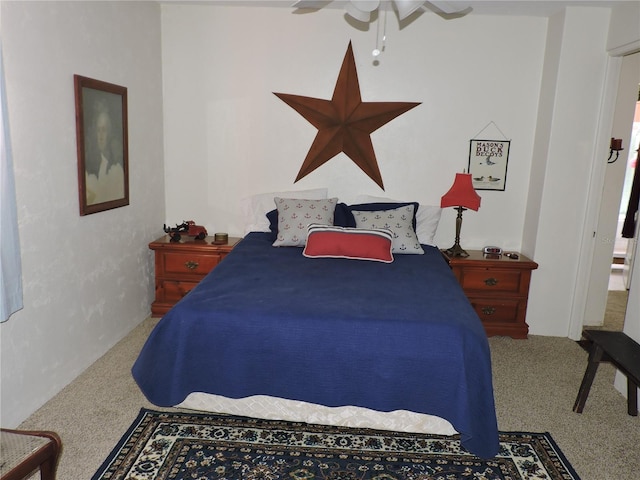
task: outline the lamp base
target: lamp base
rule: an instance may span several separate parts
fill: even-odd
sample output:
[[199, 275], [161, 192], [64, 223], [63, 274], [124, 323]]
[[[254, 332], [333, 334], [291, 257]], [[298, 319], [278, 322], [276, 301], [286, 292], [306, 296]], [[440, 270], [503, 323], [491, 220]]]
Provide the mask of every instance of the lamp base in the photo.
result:
[[455, 243], [453, 246], [446, 250], [445, 251], [446, 254], [450, 257], [468, 257], [469, 255], [460, 245], [459, 243]]

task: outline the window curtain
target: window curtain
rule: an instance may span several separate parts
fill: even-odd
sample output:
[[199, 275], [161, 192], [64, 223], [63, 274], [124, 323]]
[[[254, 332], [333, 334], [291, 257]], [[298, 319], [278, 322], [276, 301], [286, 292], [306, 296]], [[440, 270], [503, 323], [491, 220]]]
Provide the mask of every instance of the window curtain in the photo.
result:
[[17, 218], [17, 210], [10, 141], [6, 95], [2, 51], [2, 43], [0, 39], [0, 143], [0, 322], [6, 321], [10, 315], [23, 307], [21, 262]]

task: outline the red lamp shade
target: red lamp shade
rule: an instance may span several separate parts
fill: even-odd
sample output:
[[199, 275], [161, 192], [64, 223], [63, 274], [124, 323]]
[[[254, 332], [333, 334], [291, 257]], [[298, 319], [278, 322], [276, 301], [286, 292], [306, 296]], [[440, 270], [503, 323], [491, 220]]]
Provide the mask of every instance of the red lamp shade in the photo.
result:
[[476, 211], [480, 208], [481, 198], [474, 189], [472, 182], [471, 174], [463, 173], [457, 173], [453, 184], [447, 193], [444, 194], [441, 198], [441, 208], [450, 207], [462, 207]]

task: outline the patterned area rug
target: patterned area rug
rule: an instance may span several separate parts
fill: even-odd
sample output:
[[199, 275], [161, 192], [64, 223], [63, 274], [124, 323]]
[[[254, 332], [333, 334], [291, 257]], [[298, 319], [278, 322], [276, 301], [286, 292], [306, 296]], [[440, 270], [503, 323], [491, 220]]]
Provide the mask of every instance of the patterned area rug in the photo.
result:
[[458, 479], [481, 480], [499, 479], [508, 480], [580, 480], [549, 434], [527, 433], [500, 433], [500, 454], [493, 459], [483, 460], [466, 452], [455, 437], [391, 432], [316, 425], [211, 414], [157, 412], [143, 408], [136, 420], [92, 479], [97, 480], [143, 480], [160, 479], [185, 480], [236, 479], [259, 480], [451, 480]]

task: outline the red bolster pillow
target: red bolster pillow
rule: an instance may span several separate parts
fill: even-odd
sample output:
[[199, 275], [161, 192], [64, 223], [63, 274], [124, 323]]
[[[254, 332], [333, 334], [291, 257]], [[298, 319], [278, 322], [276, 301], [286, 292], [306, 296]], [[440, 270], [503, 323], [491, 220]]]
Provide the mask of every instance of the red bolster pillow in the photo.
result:
[[342, 227], [327, 225], [312, 224], [308, 225], [307, 242], [302, 255], [311, 258], [341, 258], [367, 260], [389, 263], [393, 262], [392, 248], [393, 232], [388, 229], [374, 229]]

